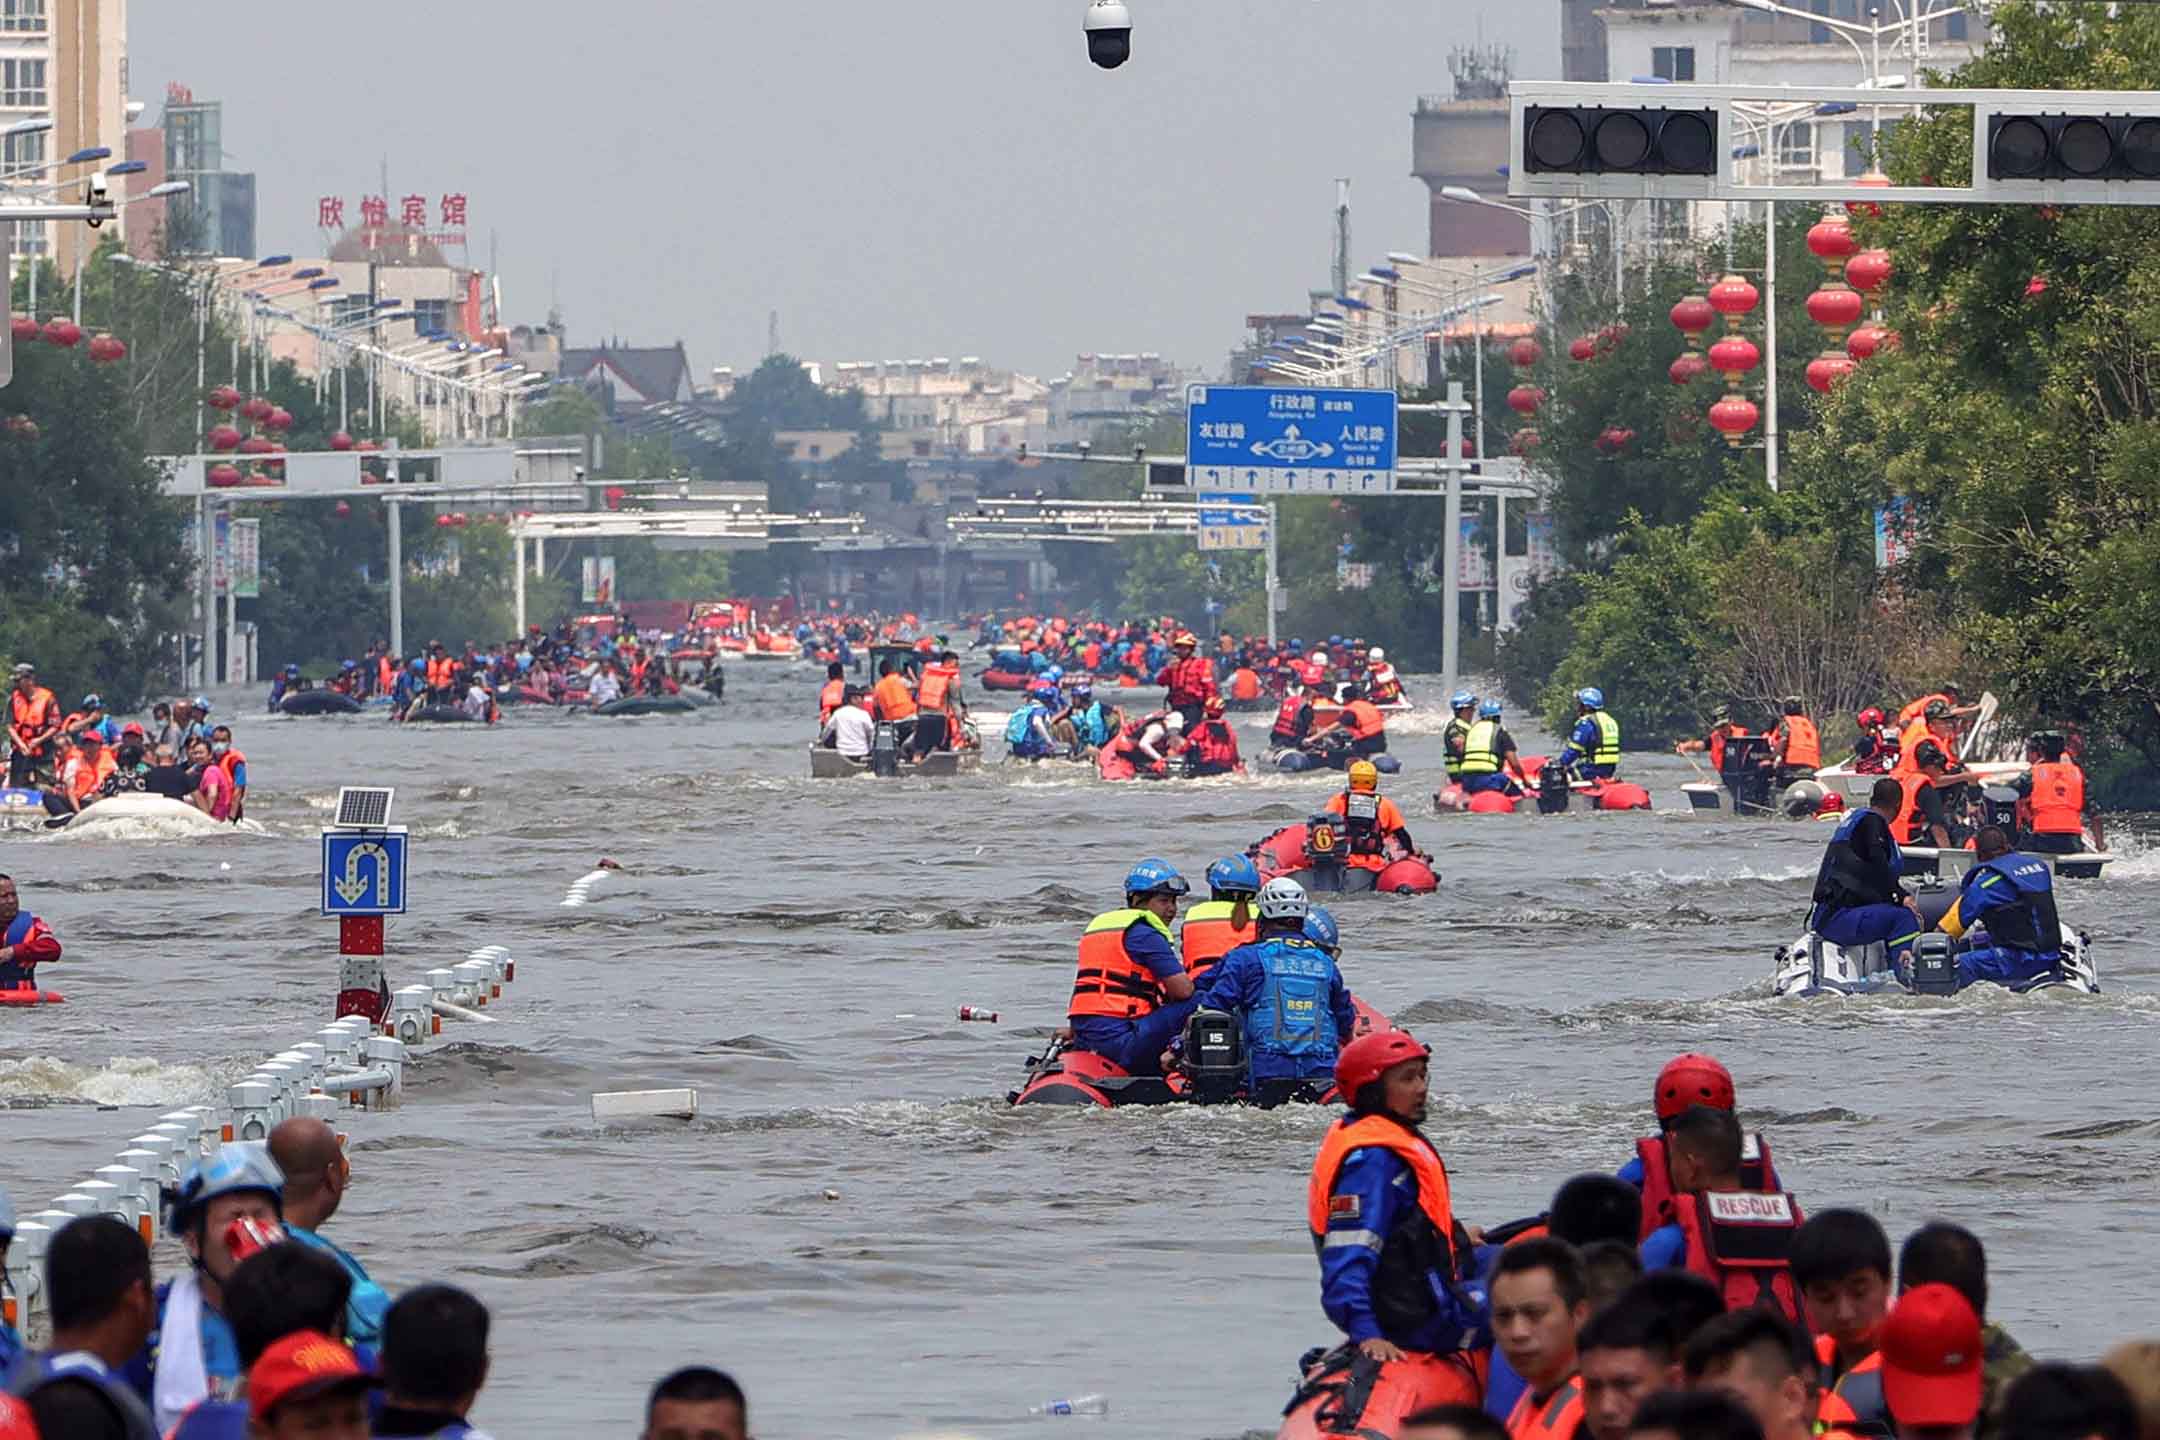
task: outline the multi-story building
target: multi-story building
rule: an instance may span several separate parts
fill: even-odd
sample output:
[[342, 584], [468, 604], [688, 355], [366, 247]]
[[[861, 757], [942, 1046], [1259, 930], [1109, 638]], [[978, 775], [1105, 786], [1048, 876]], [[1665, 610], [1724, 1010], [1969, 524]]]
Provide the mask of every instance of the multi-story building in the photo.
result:
[[[116, 157], [126, 154], [128, 121], [126, 41], [128, 0], [0, 0], [0, 126], [46, 115], [53, 121], [50, 131], [11, 137], [0, 143], [0, 163], [10, 170], [41, 165], [85, 149], [105, 147]], [[53, 258], [65, 274], [93, 249], [99, 237], [82, 225], [46, 222], [15, 225], [14, 255]]]
[[188, 181], [192, 189], [173, 203], [172, 222], [186, 252], [248, 259], [255, 257], [257, 206], [254, 174], [224, 169], [221, 102], [196, 100], [187, 86], [168, 85], [163, 121], [165, 149], [164, 168], [168, 178]]
[[888, 444], [887, 457], [917, 458], [943, 454], [983, 454], [1016, 449], [1028, 440], [1027, 427], [1031, 413], [1046, 421], [1049, 386], [1029, 376], [990, 366], [977, 356], [874, 362], [843, 361], [832, 367], [826, 388], [859, 392], [871, 423], [900, 438]]

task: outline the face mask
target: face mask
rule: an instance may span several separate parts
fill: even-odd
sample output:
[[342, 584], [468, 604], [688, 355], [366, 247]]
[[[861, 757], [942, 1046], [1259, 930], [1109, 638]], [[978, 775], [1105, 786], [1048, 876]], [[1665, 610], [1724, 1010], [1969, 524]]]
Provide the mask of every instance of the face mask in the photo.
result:
[[223, 755], [231, 749], [229, 743], [223, 742], [214, 742], [211, 747], [212, 755]]

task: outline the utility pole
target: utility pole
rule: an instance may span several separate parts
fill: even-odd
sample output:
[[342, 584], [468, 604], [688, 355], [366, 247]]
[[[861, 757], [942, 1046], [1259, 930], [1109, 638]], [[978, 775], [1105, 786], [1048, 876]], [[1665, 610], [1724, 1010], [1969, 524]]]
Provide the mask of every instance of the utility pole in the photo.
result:
[[1335, 242], [1332, 270], [1333, 295], [1347, 296], [1350, 271], [1350, 242], [1349, 177], [1337, 177], [1337, 203], [1335, 213]]

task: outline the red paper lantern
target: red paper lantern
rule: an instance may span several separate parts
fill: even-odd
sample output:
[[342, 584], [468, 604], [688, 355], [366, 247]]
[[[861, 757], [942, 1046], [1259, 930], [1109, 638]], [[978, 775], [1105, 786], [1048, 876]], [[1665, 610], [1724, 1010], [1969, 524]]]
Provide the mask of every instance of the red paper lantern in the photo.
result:
[[344, 518], [350, 516], [351, 510], [350, 503], [340, 498], [334, 505], [334, 514], [339, 518]]
[[210, 447], [217, 451], [231, 451], [240, 445], [243, 437], [238, 429], [230, 425], [219, 425], [211, 429], [206, 437]]
[[1540, 408], [1546, 397], [1545, 390], [1534, 386], [1518, 386], [1510, 389], [1505, 401], [1511, 409], [1523, 415], [1532, 415]]
[[339, 452], [352, 451], [355, 443], [352, 436], [347, 432], [340, 430], [330, 437], [328, 443], [331, 450]]
[[1688, 296], [1675, 304], [1668, 313], [1672, 323], [1693, 341], [1694, 337], [1706, 330], [1715, 322], [1716, 314], [1708, 300], [1701, 296]]
[[1761, 362], [1760, 350], [1751, 340], [1739, 335], [1728, 335], [1712, 345], [1709, 350], [1709, 364], [1717, 370], [1736, 377], [1753, 369]]
[[91, 338], [88, 348], [89, 357], [96, 363], [111, 363], [124, 358], [127, 353], [127, 348], [124, 342], [106, 332]]
[[462, 528], [469, 524], [469, 516], [463, 512], [455, 512], [450, 516], [453, 527]]
[[1889, 278], [1894, 268], [1889, 250], [1871, 249], [1857, 253], [1846, 263], [1845, 280], [1856, 289], [1864, 293], [1871, 293]]
[[1827, 271], [1834, 277], [1845, 262], [1859, 248], [1851, 232], [1850, 221], [1843, 216], [1826, 215], [1809, 230], [1806, 240], [1809, 250], [1824, 264]]
[[1635, 432], [1630, 429], [1615, 427], [1608, 427], [1597, 436], [1594, 445], [1602, 454], [1617, 455], [1634, 439]]
[[1689, 384], [1701, 375], [1708, 367], [1707, 363], [1701, 355], [1690, 352], [1675, 359], [1668, 368], [1668, 374], [1674, 384], [1679, 385]]
[[60, 348], [73, 348], [82, 338], [81, 328], [69, 320], [56, 318], [47, 322], [42, 328], [42, 337], [48, 343]]
[[364, 439], [358, 441], [355, 445], [356, 452], [363, 453], [378, 453], [381, 447], [378, 441], [370, 439]]
[[1826, 393], [1837, 383], [1852, 374], [1857, 364], [1850, 356], [1835, 350], [1827, 350], [1807, 364], [1805, 371], [1807, 383], [1817, 391]]
[[1536, 364], [1542, 357], [1542, 349], [1534, 338], [1525, 336], [1512, 341], [1508, 352], [1510, 361], [1519, 368], [1527, 368]]
[[1865, 325], [1852, 331], [1846, 342], [1846, 353], [1856, 360], [1869, 359], [1885, 347], [1887, 333], [1881, 326]]
[[1860, 319], [1864, 311], [1864, 302], [1858, 292], [1841, 284], [1834, 283], [1817, 290], [1807, 297], [1806, 308], [1810, 318], [1830, 332], [1832, 340], [1841, 340], [1847, 329]]
[[2044, 276], [2036, 274], [2029, 280], [2024, 292], [2027, 299], [2036, 298], [2046, 293], [2049, 288], [2048, 282]]
[[1743, 277], [1736, 275], [1728, 275], [1711, 286], [1707, 294], [1708, 303], [1720, 314], [1724, 316], [1729, 326], [1737, 324], [1739, 319], [1754, 309], [1760, 298], [1758, 289]]
[[1510, 452], [1518, 456], [1526, 455], [1538, 448], [1542, 439], [1539, 431], [1532, 427], [1526, 427], [1514, 433], [1510, 443]]
[[[1846, 201], [1845, 206], [1848, 216], [1874, 218], [1880, 218], [1883, 213], [1882, 205], [1872, 201]], [[1853, 183], [1857, 186], [1872, 188], [1888, 188], [1891, 182], [1888, 176], [1877, 170], [1871, 170], [1858, 177]]]
[[1712, 425], [1723, 434], [1729, 445], [1738, 448], [1744, 434], [1756, 424], [1759, 417], [1758, 406], [1739, 394], [1729, 394], [1709, 408], [1708, 417]]
[[206, 473], [206, 484], [214, 488], [229, 488], [241, 485], [242, 473], [238, 467], [229, 463], [219, 463], [209, 467]]
[[240, 393], [233, 386], [223, 385], [211, 389], [205, 398], [210, 408], [229, 412], [238, 407], [241, 401]]
[[289, 430], [293, 423], [292, 414], [280, 407], [273, 407], [262, 419], [265, 426], [271, 430], [281, 432]]
[[1593, 359], [1597, 352], [1597, 345], [1595, 340], [1589, 337], [1579, 337], [1570, 343], [1569, 350], [1570, 357], [1577, 361], [1587, 361]]
[[11, 331], [14, 342], [25, 343], [35, 340], [39, 336], [41, 327], [32, 317], [24, 315], [14, 315], [11, 320]]
[[246, 418], [259, 422], [267, 418], [275, 407], [266, 399], [256, 396], [250, 396], [239, 405], [239, 413]]
[[435, 518], [435, 523], [438, 528], [448, 528], [452, 526], [454, 522], [452, 516], [448, 514], [440, 514]]
[[255, 435], [244, 438], [237, 447], [240, 453], [250, 455], [261, 455], [270, 453], [273, 448], [273, 443], [261, 435]]

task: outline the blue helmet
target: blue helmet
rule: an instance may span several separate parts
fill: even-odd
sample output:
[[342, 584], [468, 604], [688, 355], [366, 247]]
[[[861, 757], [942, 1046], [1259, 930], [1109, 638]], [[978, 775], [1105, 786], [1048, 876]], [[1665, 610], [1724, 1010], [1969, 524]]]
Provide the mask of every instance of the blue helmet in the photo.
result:
[[1604, 697], [1601, 689], [1597, 687], [1584, 687], [1577, 692], [1576, 699], [1580, 705], [1593, 709], [1603, 708], [1604, 703]]
[[1124, 884], [1124, 892], [1129, 897], [1165, 893], [1181, 897], [1189, 892], [1190, 886], [1169, 863], [1158, 858], [1149, 857], [1142, 860], [1129, 873]]
[[1465, 690], [1459, 690], [1450, 697], [1449, 704], [1451, 709], [1461, 709], [1475, 704], [1478, 697], [1472, 692]]
[[1304, 937], [1333, 954], [1340, 949], [1339, 927], [1326, 907], [1314, 906], [1308, 912], [1303, 928]]
[[1294, 638], [1288, 641], [1287, 649], [1292, 652], [1301, 652], [1303, 649], [1303, 640]]
[[1256, 896], [1261, 888], [1262, 882], [1256, 866], [1248, 856], [1239, 855], [1224, 857], [1211, 863], [1204, 874], [1214, 898], [1225, 899], [1239, 895]]
[[285, 1177], [262, 1142], [237, 1142], [224, 1145], [212, 1157], [196, 1162], [188, 1168], [177, 1191], [169, 1198], [166, 1216], [168, 1232], [183, 1234], [198, 1212], [217, 1196], [242, 1192], [267, 1193], [281, 1211]]
[[288, 663], [284, 668], [284, 674], [289, 677], [298, 677], [301, 672], [301, 667], [296, 663]]
[[1031, 699], [1044, 704], [1055, 704], [1059, 698], [1059, 691], [1055, 685], [1036, 685], [1030, 689], [1029, 694]]
[[416, 657], [410, 661], [409, 668], [414, 674], [423, 674], [425, 671], [425, 663], [424, 659]]
[[1341, 635], [1335, 635], [1331, 634], [1328, 638], [1328, 644], [1331, 646], [1339, 646], [1343, 643]]
[[1084, 676], [1075, 682], [1071, 690], [1072, 697], [1077, 700], [1084, 700], [1092, 697], [1092, 682]]
[[1502, 703], [1497, 699], [1488, 699], [1480, 703], [1478, 713], [1481, 719], [1489, 719], [1496, 720], [1500, 718], [1503, 712]]
[[212, 708], [210, 701], [205, 696], [195, 696], [192, 701], [192, 708], [199, 714], [209, 714]]
[[346, 659], [341, 662], [341, 669], [347, 671], [357, 670], [359, 667], [357, 661], [352, 659]]
[[1054, 684], [1062, 679], [1064, 672], [1061, 666], [1052, 663], [1042, 674], [1045, 680]]

